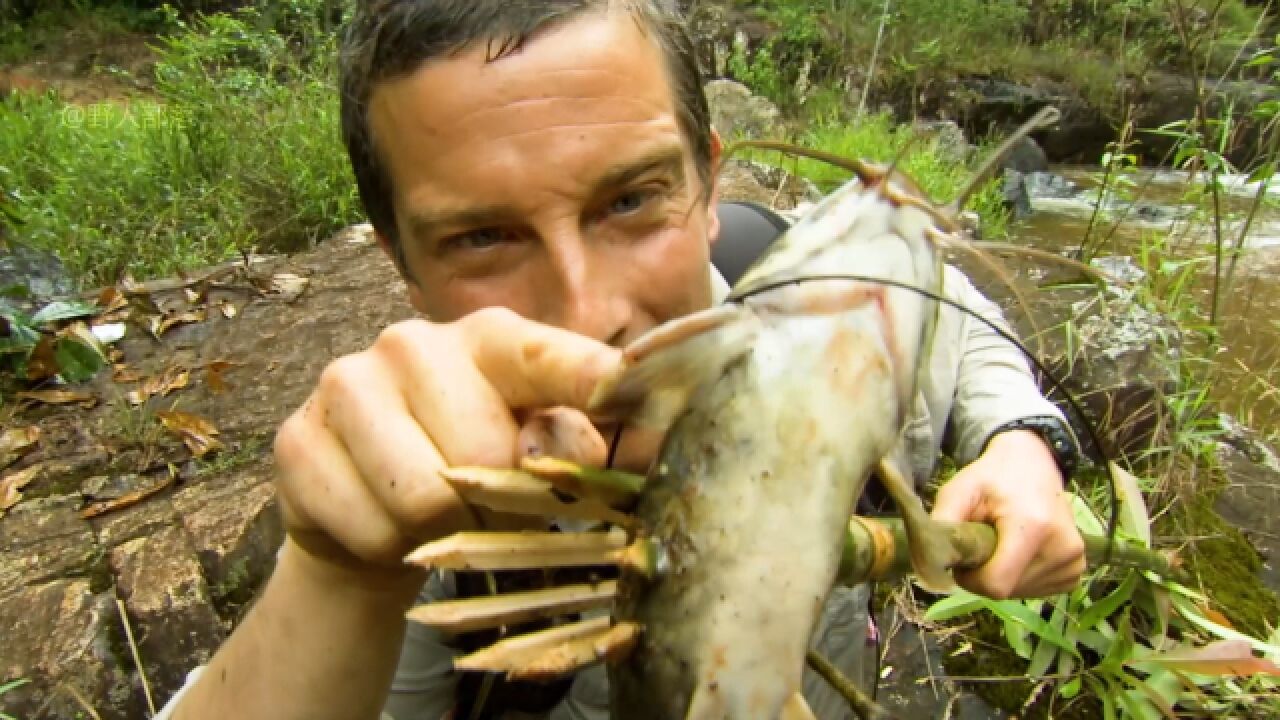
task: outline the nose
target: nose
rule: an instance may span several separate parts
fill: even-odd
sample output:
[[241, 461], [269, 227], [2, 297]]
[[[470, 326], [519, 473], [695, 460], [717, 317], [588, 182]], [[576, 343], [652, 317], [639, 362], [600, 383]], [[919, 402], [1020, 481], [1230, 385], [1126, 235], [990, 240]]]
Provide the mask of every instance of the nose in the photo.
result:
[[541, 292], [544, 315], [550, 323], [616, 346], [623, 342], [634, 315], [633, 302], [622, 279], [628, 274], [613, 266], [619, 260], [612, 257], [603, 243], [595, 243], [578, 228], [558, 232], [545, 240], [547, 267]]

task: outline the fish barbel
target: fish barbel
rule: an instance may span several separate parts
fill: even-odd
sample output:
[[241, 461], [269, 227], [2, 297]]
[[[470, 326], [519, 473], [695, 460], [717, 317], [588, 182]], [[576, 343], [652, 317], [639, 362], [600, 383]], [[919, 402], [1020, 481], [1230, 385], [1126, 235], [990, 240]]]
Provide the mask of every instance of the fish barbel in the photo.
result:
[[[871, 475], [876, 472], [903, 515], [913, 569], [927, 587], [947, 587], [958, 553], [924, 511], [903, 459], [902, 435], [931, 343], [945, 276], [941, 249], [956, 240], [955, 207], [935, 207], [902, 173], [855, 162], [856, 176], [792, 225], [734, 286], [724, 304], [659, 326], [624, 349], [623, 368], [595, 389], [591, 413], [666, 430], [659, 452], [643, 480], [598, 469], [572, 468], [551, 458], [529, 460], [523, 470], [460, 468], [443, 473], [464, 498], [502, 511], [533, 512], [600, 521], [606, 532], [523, 534], [464, 533], [422, 546], [406, 560], [436, 569], [479, 570], [617, 564], [618, 580], [423, 606], [409, 611], [411, 619], [458, 632], [608, 607], [610, 615], [509, 638], [454, 662], [459, 669], [499, 671], [515, 678], [552, 678], [599, 660], [608, 662], [611, 716], [620, 719], [812, 718], [801, 692], [807, 649], [825, 602], [848, 556], [850, 517]], [[1043, 111], [1004, 145], [1051, 117]]]

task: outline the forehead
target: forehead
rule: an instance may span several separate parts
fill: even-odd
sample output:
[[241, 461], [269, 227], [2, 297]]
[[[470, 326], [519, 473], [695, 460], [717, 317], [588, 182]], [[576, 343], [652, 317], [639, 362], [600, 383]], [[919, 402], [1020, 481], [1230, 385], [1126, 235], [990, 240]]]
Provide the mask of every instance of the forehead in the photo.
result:
[[439, 164], [469, 154], [500, 155], [499, 143], [510, 145], [562, 139], [571, 132], [588, 141], [595, 133], [634, 130], [636, 125], [675, 124], [674, 104], [662, 52], [628, 11], [617, 9], [594, 10], [534, 35], [517, 52], [489, 61], [487, 43], [481, 42], [447, 58], [430, 61], [408, 75], [378, 84], [370, 100], [369, 120], [377, 145], [395, 178], [406, 163], [419, 164], [426, 157]]

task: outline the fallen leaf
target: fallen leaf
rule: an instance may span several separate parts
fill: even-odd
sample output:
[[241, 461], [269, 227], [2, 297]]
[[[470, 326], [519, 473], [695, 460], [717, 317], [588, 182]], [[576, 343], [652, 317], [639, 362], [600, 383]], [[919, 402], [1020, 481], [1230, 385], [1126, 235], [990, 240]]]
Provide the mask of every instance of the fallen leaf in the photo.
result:
[[193, 290], [189, 288], [183, 288], [184, 295], [189, 303], [194, 305], [200, 302], [201, 297], [199, 293]]
[[214, 437], [220, 433], [211, 422], [204, 418], [194, 414], [180, 411], [158, 411], [157, 416], [166, 429], [181, 438], [184, 443], [196, 458], [202, 457], [209, 452], [223, 447], [221, 443]]
[[174, 474], [170, 471], [162, 481], [150, 487], [120, 496], [116, 498], [93, 503], [81, 510], [80, 514], [83, 519], [90, 519], [111, 512], [132, 506], [158, 493], [171, 486], [174, 482]]
[[56, 355], [56, 338], [51, 335], [42, 335], [28, 357], [26, 367], [26, 378], [31, 381], [38, 381], [54, 377], [59, 373], [58, 363]]
[[205, 365], [206, 375], [206, 382], [214, 393], [219, 393], [226, 390], [226, 383], [223, 377], [223, 372], [230, 368], [241, 364], [222, 360], [213, 361]]
[[157, 337], [163, 334], [172, 327], [179, 324], [199, 323], [204, 321], [207, 315], [205, 309], [201, 308], [202, 309], [192, 310], [165, 318], [160, 321], [153, 333]]
[[18, 503], [22, 497], [22, 490], [35, 479], [43, 467], [43, 463], [38, 463], [24, 469], [0, 478], [0, 514], [8, 510]]
[[136, 382], [142, 378], [136, 371], [122, 364], [114, 365], [113, 374], [113, 381], [117, 383], [129, 383]]
[[112, 313], [128, 306], [128, 301], [122, 292], [117, 288], [113, 286], [102, 289], [95, 303], [102, 308], [102, 314]]
[[171, 366], [159, 375], [147, 378], [140, 387], [126, 394], [128, 401], [135, 406], [146, 402], [149, 398], [155, 395], [166, 396], [172, 391], [184, 388], [189, 384], [190, 376], [189, 370], [176, 366]]
[[310, 279], [291, 273], [279, 273], [272, 276], [270, 292], [279, 296], [285, 303], [295, 301], [305, 290]]
[[1280, 667], [1269, 660], [1254, 656], [1250, 645], [1242, 640], [1220, 640], [1202, 647], [1177, 649], [1167, 652], [1149, 655], [1129, 664], [1156, 664], [1169, 669], [1214, 676], [1246, 676], [1262, 674], [1280, 676]]
[[15, 452], [26, 449], [38, 442], [41, 432], [39, 427], [34, 425], [20, 428], [9, 428], [0, 433], [0, 454]]
[[227, 300], [223, 300], [219, 302], [219, 308], [225, 318], [230, 319], [234, 318], [238, 313], [236, 306], [231, 302]]
[[92, 407], [97, 401], [95, 397], [86, 392], [66, 390], [43, 390], [39, 391], [28, 391], [15, 393], [15, 397], [22, 399], [27, 399], [47, 404], [80, 404], [85, 407]]
[[40, 436], [40, 429], [36, 425], [17, 428], [9, 428], [0, 433], [0, 469], [10, 464], [37, 443]]

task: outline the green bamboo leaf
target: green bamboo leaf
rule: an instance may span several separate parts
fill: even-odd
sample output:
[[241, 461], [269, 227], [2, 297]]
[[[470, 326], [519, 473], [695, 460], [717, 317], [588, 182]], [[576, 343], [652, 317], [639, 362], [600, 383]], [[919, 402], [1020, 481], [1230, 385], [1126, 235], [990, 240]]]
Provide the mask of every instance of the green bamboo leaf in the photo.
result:
[[1084, 679], [1090, 690], [1093, 695], [1101, 700], [1103, 713], [1103, 720], [1117, 720], [1114, 698], [1116, 694], [1113, 684], [1109, 681], [1105, 682], [1096, 678], [1092, 675], [1086, 675]]
[[[999, 601], [983, 598], [984, 603], [988, 610], [1004, 621], [1008, 625], [1021, 628], [1025, 632], [1030, 632], [1056, 645], [1063, 650], [1074, 655], [1078, 654], [1075, 647], [1067, 642], [1058, 631], [1049, 626], [1047, 622], [1021, 602], [1012, 600]], [[1031, 648], [1027, 648], [1028, 654]]]
[[101, 308], [92, 303], [69, 301], [56, 301], [39, 310], [31, 319], [31, 324], [35, 326], [41, 326], [48, 323], [71, 319], [93, 316], [99, 313]]
[[1134, 640], [1132, 635], [1128, 613], [1123, 613], [1116, 629], [1116, 633], [1101, 662], [1097, 665], [1096, 670], [1118, 675], [1123, 674], [1123, 664], [1132, 656], [1134, 649]]
[[959, 590], [953, 594], [943, 598], [929, 607], [924, 615], [925, 619], [934, 622], [942, 622], [970, 614], [985, 607], [982, 598], [963, 590]]
[[[1044, 676], [1060, 653], [1059, 648], [1042, 638], [1037, 644], [1035, 650], [1032, 654], [1027, 672], [1030, 677], [1039, 678]], [[1064, 608], [1065, 602], [1055, 603], [1048, 625], [1060, 634], [1065, 632], [1068, 616]], [[1063, 634], [1063, 643], [1071, 644]]]
[[1079, 624], [1081, 628], [1092, 629], [1100, 620], [1108, 618], [1130, 599], [1137, 584], [1137, 577], [1134, 573], [1130, 573], [1121, 584], [1107, 596], [1090, 606], [1080, 615]]
[[[1172, 704], [1155, 688], [1146, 681], [1131, 676], [1130, 681], [1136, 689], [1158, 713], [1156, 717], [1162, 717], [1168, 720], [1179, 720]], [[1179, 693], [1180, 688], [1175, 688], [1175, 695]]]
[[1160, 710], [1138, 689], [1131, 689], [1118, 694], [1120, 703], [1129, 717], [1135, 720], [1163, 720]]
[[1060, 687], [1058, 691], [1059, 695], [1066, 700], [1071, 700], [1079, 694], [1082, 686], [1082, 681], [1080, 677], [1076, 676]]

